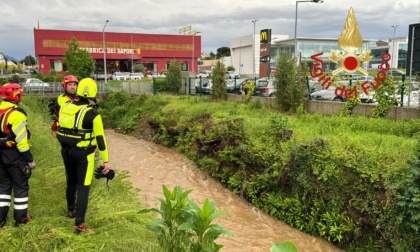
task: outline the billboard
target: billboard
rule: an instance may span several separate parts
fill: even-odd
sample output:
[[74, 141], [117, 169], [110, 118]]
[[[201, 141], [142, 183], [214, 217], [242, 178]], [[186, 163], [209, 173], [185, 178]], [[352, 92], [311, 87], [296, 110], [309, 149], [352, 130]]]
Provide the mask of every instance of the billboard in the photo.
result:
[[271, 29], [265, 29], [260, 31], [260, 56], [259, 73], [259, 77], [261, 78], [270, 76], [270, 59], [271, 39]]

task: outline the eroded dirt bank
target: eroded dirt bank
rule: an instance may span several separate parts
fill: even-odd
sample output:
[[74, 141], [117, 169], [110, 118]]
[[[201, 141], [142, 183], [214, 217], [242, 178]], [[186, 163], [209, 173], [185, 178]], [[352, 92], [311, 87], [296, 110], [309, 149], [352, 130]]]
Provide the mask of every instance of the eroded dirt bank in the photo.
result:
[[287, 240], [293, 241], [297, 246], [300, 252], [324, 252], [343, 251], [330, 244], [325, 240], [307, 235], [292, 228], [281, 221], [276, 220], [255, 208], [236, 195], [232, 193], [214, 180], [195, 168], [194, 163], [174, 150], [152, 143], [129, 136], [116, 133], [112, 130], [106, 130], [106, 135], [110, 152], [110, 165], [117, 170], [126, 170], [132, 175], [129, 179], [133, 185], [141, 190], [139, 198], [152, 207], [159, 207], [158, 201], [154, 197], [162, 197], [162, 183], [172, 190], [176, 185], [180, 185], [184, 190], [189, 189], [193, 190], [189, 196], [200, 205], [208, 198], [214, 200], [218, 210], [226, 210], [229, 214], [215, 221], [236, 234], [236, 237], [224, 236], [220, 237], [216, 242], [225, 246], [220, 251], [225, 252], [247, 251], [252, 252], [266, 252], [270, 250], [271, 243]]

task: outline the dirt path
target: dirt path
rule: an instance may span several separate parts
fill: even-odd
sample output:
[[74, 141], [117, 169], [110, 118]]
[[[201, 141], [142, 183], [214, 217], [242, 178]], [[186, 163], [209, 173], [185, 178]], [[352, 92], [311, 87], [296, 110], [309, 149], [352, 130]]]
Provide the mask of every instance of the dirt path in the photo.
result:
[[220, 251], [227, 252], [246, 251], [251, 252], [270, 251], [271, 243], [287, 240], [293, 241], [297, 246], [300, 252], [325, 252], [342, 251], [322, 239], [313, 237], [298, 231], [258, 210], [254, 207], [226, 189], [219, 183], [195, 168], [194, 163], [174, 150], [129, 136], [119, 134], [107, 129], [106, 135], [110, 152], [110, 165], [117, 170], [127, 170], [132, 175], [129, 179], [133, 185], [141, 190], [139, 198], [152, 207], [160, 207], [155, 197], [162, 197], [162, 183], [172, 190], [177, 185], [181, 186], [183, 190], [192, 189], [191, 198], [200, 205], [208, 198], [214, 200], [218, 210], [227, 210], [229, 214], [215, 221], [236, 234], [236, 237], [222, 236], [216, 242], [225, 246]]

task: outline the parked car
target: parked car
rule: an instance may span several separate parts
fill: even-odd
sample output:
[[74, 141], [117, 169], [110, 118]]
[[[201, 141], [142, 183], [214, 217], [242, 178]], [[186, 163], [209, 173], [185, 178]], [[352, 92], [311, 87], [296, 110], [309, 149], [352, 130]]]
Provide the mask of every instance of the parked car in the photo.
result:
[[311, 93], [310, 96], [312, 100], [330, 101], [337, 102], [344, 102], [346, 99], [344, 97], [338, 96], [335, 94], [336, 87], [332, 86], [331, 85], [328, 89], [324, 89]]
[[349, 80], [351, 79], [352, 81], [359, 80], [361, 79], [361, 75], [357, 74], [349, 73], [342, 73], [344, 74], [339, 74], [338, 76], [339, 80]]
[[258, 79], [256, 82], [254, 93], [256, 96], [273, 97], [275, 96], [276, 89], [275, 86], [275, 79], [263, 78], [262, 79]]
[[144, 77], [142, 73], [131, 73], [130, 76], [130, 80], [139, 80], [143, 78]]
[[130, 78], [131, 73], [129, 72], [123, 72], [124, 76], [125, 74], [126, 80], [127, 80], [131, 79]]
[[47, 89], [50, 87], [49, 83], [47, 83], [35, 78], [28, 78], [23, 85], [23, 88], [26, 90], [42, 90]]
[[233, 71], [227, 71], [226, 74], [226, 78], [229, 79], [240, 78], [240, 75], [236, 73]]
[[115, 80], [126, 80], [126, 77], [124, 73], [120, 72], [114, 72], [112, 76], [112, 79]]
[[388, 70], [387, 73], [387, 75], [398, 76], [406, 75], [406, 73], [401, 70]]
[[360, 79], [361, 82], [370, 81], [374, 81], [374, 77], [373, 76], [369, 76], [367, 75], [365, 76], [361, 76]]
[[232, 93], [241, 94], [243, 87], [248, 80], [254, 80], [252, 79], [245, 78], [241, 78], [239, 79], [231, 79], [227, 80], [226, 85], [226, 89], [227, 93]]
[[211, 79], [207, 78], [202, 78], [201, 81], [201, 87], [200, 84], [200, 79], [196, 79], [195, 86], [195, 90], [196, 94], [202, 93], [203, 94], [210, 94], [212, 90], [212, 83]]
[[196, 76], [197, 78], [201, 77], [202, 78], [206, 78], [211, 77], [211, 73], [213, 73], [209, 70], [201, 70]]

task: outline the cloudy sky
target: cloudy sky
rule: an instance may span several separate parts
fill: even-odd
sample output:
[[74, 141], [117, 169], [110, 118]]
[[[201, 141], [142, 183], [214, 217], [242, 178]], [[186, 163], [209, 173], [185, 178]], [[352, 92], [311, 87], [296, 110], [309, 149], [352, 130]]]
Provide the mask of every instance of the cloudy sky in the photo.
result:
[[[38, 24], [41, 29], [75, 30], [90, 31], [102, 31], [106, 19], [110, 20], [106, 27], [106, 31], [113, 32], [118, 32], [158, 34], [178, 34], [180, 28], [191, 25], [194, 29], [201, 32], [202, 42], [202, 52], [216, 52], [217, 48], [224, 46], [229, 46], [229, 39], [252, 34], [254, 30], [253, 20], [257, 20], [255, 28], [257, 34], [260, 29], [272, 28], [272, 34], [285, 34], [294, 39], [296, 0], [279, 0], [275, 1], [259, 0], [243, 0], [239, 1], [225, 0], [195, 0], [185, 1], [163, 0], [127, 0], [123, 1], [105, 0], [42, 0], [35, 1], [13, 0], [2, 0], [0, 4], [0, 52], [20, 60], [29, 55], [34, 55], [34, 41], [33, 30]], [[420, 0], [324, 0], [323, 4], [308, 2], [299, 2], [298, 7], [298, 20], [297, 37], [338, 38], [341, 33], [350, 7], [354, 9], [361, 34], [364, 39], [378, 39], [387, 41], [394, 36], [394, 26], [398, 25], [395, 31], [395, 37], [407, 36], [409, 24], [420, 23]]]

